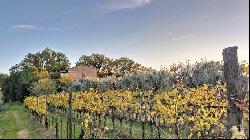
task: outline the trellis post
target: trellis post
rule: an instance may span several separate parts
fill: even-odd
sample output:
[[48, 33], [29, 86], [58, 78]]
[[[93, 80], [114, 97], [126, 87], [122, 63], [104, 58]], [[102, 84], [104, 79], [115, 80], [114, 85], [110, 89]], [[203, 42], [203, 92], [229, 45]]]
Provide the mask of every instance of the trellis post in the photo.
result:
[[69, 139], [72, 139], [72, 92], [70, 88], [69, 90], [69, 97], [68, 101], [69, 105], [68, 120], [69, 126], [68, 124], [69, 130]]
[[242, 99], [242, 93], [240, 87], [240, 74], [238, 61], [237, 52], [238, 47], [236, 46], [232, 47], [229, 47], [224, 49], [223, 51], [224, 71], [224, 75], [227, 87], [227, 97], [228, 103], [227, 118], [227, 122], [226, 126], [227, 130], [226, 134], [226, 138], [231, 138], [231, 135], [230, 130], [232, 127], [233, 126], [237, 126], [240, 132], [241, 131], [242, 131], [243, 112], [235, 105], [235, 102], [240, 102]]

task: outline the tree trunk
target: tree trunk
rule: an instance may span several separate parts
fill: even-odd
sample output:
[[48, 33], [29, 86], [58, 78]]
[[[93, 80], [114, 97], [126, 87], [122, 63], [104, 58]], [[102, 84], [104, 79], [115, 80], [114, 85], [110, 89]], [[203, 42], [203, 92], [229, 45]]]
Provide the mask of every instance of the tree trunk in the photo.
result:
[[242, 99], [242, 93], [240, 89], [240, 79], [238, 59], [237, 55], [237, 51], [238, 47], [234, 46], [236, 47], [230, 47], [226, 48], [223, 50], [224, 70], [224, 75], [227, 87], [227, 98], [228, 102], [227, 119], [227, 126], [226, 138], [231, 138], [231, 135], [230, 130], [232, 127], [233, 126], [237, 126], [240, 131], [241, 131], [242, 127], [243, 116], [243, 112], [234, 104], [234, 102], [243, 100]]

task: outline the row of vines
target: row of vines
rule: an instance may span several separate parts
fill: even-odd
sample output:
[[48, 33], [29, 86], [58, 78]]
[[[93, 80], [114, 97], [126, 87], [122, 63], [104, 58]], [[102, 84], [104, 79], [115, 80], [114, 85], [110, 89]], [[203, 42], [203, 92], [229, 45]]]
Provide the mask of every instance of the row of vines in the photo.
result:
[[[109, 90], [104, 92], [100, 92], [95, 90], [90, 90], [83, 92], [74, 92], [72, 95], [72, 108], [74, 112], [80, 112], [83, 114], [81, 124], [82, 131], [85, 133], [89, 131], [95, 121], [97, 116], [105, 119], [109, 117], [119, 119], [122, 125], [122, 121], [127, 120], [131, 121], [131, 126], [135, 122], [142, 124], [142, 139], [145, 135], [144, 128], [144, 124], [150, 124], [151, 129], [155, 128], [159, 129], [162, 127], [169, 127], [173, 134], [174, 135], [179, 138], [183, 137], [192, 138], [204, 138], [218, 136], [224, 131], [224, 122], [226, 115], [226, 110], [227, 106], [225, 85], [219, 82], [215, 86], [205, 85], [195, 88], [189, 88], [180, 83], [175, 85], [170, 91], [157, 91], [153, 90], [141, 91], [139, 89], [135, 91], [123, 90]], [[24, 101], [26, 107], [31, 110], [37, 113], [41, 118], [46, 117], [46, 108], [50, 107], [68, 111], [68, 105], [69, 93], [55, 93], [47, 96], [47, 107], [46, 104], [46, 95], [38, 97], [33, 96], [27, 97]], [[155, 133], [152, 129], [151, 133]], [[152, 138], [154, 134], [150, 134]], [[161, 134], [158, 134], [159, 139]]]

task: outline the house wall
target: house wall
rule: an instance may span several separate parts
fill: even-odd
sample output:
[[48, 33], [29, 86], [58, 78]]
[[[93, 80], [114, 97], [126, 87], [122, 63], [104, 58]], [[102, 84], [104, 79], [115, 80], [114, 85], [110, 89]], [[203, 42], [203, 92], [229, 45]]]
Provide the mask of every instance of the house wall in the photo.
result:
[[93, 79], [97, 78], [97, 70], [96, 68], [83, 65], [79, 65], [81, 66], [78, 66], [68, 69], [68, 76], [70, 76], [71, 77], [73, 81], [78, 82], [80, 80], [89, 79]]

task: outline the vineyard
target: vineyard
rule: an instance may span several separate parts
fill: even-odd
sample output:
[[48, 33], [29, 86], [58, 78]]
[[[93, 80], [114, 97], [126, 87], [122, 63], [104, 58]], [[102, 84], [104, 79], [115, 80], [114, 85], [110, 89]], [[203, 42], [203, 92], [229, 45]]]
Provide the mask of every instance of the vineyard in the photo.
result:
[[[52, 79], [54, 73], [49, 71], [44, 68], [28, 68], [23, 70], [20, 77], [22, 89], [19, 85], [8, 86], [11, 81], [3, 82], [4, 96], [7, 99], [14, 99], [7, 92], [20, 90], [23, 96], [16, 95], [16, 98], [22, 99], [24, 106], [18, 106], [6, 114], [11, 114], [10, 121], [16, 120], [19, 125], [19, 131], [9, 134], [7, 129], [0, 133], [0, 139], [3, 136], [9, 139], [10, 135], [20, 135], [15, 137], [24, 138], [28, 138], [28, 131], [32, 133], [35, 137], [42, 137], [51, 139], [197, 139], [248, 138], [249, 126], [249, 68], [248, 64], [244, 62], [238, 63], [237, 54], [237, 47], [230, 47], [223, 50], [223, 62], [208, 61], [196, 62], [195, 64], [185, 63], [173, 64], [169, 69], [165, 68], [159, 71], [157, 71], [138, 66], [138, 68], [130, 71], [130, 67], [127, 69], [119, 65], [114, 68], [126, 69], [122, 72], [118, 71], [111, 76], [102, 77], [97, 79], [87, 79], [74, 83], [70, 76], [62, 76], [57, 79]], [[26, 129], [21, 125], [26, 123], [27, 118], [31, 120], [32, 124]], [[107, 67], [100, 70], [103, 75], [108, 74]], [[22, 123], [17, 115], [19, 113], [24, 118]], [[20, 72], [12, 72], [12, 76], [16, 76]], [[7, 122], [0, 122], [1, 127]], [[7, 115], [0, 113], [6, 119]], [[33, 129], [33, 122], [37, 128]], [[11, 108], [8, 104], [4, 107]], [[40, 130], [39, 134], [35, 130]], [[28, 91], [29, 95], [25, 96]]]
[[[120, 122], [120, 127], [118, 128], [111, 128], [106, 129], [119, 129], [120, 132], [124, 131], [123, 121], [130, 122], [129, 134], [133, 137], [133, 127], [134, 123], [141, 124], [141, 131], [142, 135], [138, 138], [156, 138], [154, 133], [157, 128], [157, 138], [164, 138], [161, 133], [174, 133], [179, 138], [185, 137], [192, 138], [216, 138], [213, 136], [219, 136], [218, 132], [223, 131], [224, 126], [222, 121], [225, 117], [227, 104], [225, 97], [226, 90], [224, 84], [219, 83], [213, 87], [206, 85], [200, 86], [202, 87], [188, 89], [183, 85], [178, 85], [168, 92], [166, 91], [137, 91], [133, 92], [129, 91], [116, 90], [108, 91], [101, 93], [95, 90], [82, 92], [76, 92], [72, 93], [72, 108], [73, 114], [79, 114], [79, 122], [81, 125], [81, 135], [83, 136], [88, 135], [94, 138], [101, 138], [99, 134], [94, 132], [94, 130], [102, 127], [107, 128], [105, 122], [110, 118], [114, 124], [114, 119], [118, 119]], [[45, 120], [46, 114], [46, 108], [52, 112], [65, 112], [69, 106], [67, 101], [69, 97], [69, 93], [59, 93], [55, 94], [51, 94], [47, 96], [47, 107], [46, 104], [46, 96], [34, 97], [27, 97], [24, 102], [27, 108], [33, 113], [40, 117], [41, 120]], [[149, 125], [150, 129], [150, 134], [145, 134], [145, 125]], [[185, 133], [180, 131], [185, 130]], [[166, 130], [162, 132], [161, 129]]]
[[0, 139], [161, 139], [249, 139], [249, 13], [249, 0], [88, 0], [28, 0], [24, 1], [16, 0], [0, 0], [0, 49]]
[[[228, 112], [231, 99], [228, 100], [228, 87], [224, 79], [217, 75], [217, 79], [209, 83], [203, 82], [197, 86], [193, 86], [187, 83], [181, 78], [170, 78], [161, 72], [157, 73], [151, 73], [140, 75], [132, 75], [117, 79], [108, 78], [97, 81], [86, 80], [79, 85], [68, 86], [65, 91], [58, 93], [51, 93], [39, 96], [29, 96], [24, 99], [24, 103], [27, 111], [34, 116], [36, 116], [37, 120], [54, 133], [55, 138], [70, 138], [89, 139], [115, 138], [152, 139], [156, 138], [158, 139], [173, 138], [177, 139], [184, 138], [224, 138], [227, 132]], [[242, 100], [234, 100], [234, 105], [242, 112], [243, 121], [249, 122], [248, 115], [248, 87], [246, 92], [246, 87], [249, 83], [245, 81], [249, 78], [248, 65], [242, 64], [240, 68], [241, 83]], [[239, 134], [237, 128], [229, 128], [232, 133], [232, 137], [241, 138], [246, 137], [241, 133], [247, 130], [245, 124], [241, 122]], [[66, 76], [62, 81], [64, 85], [68, 85]]]

